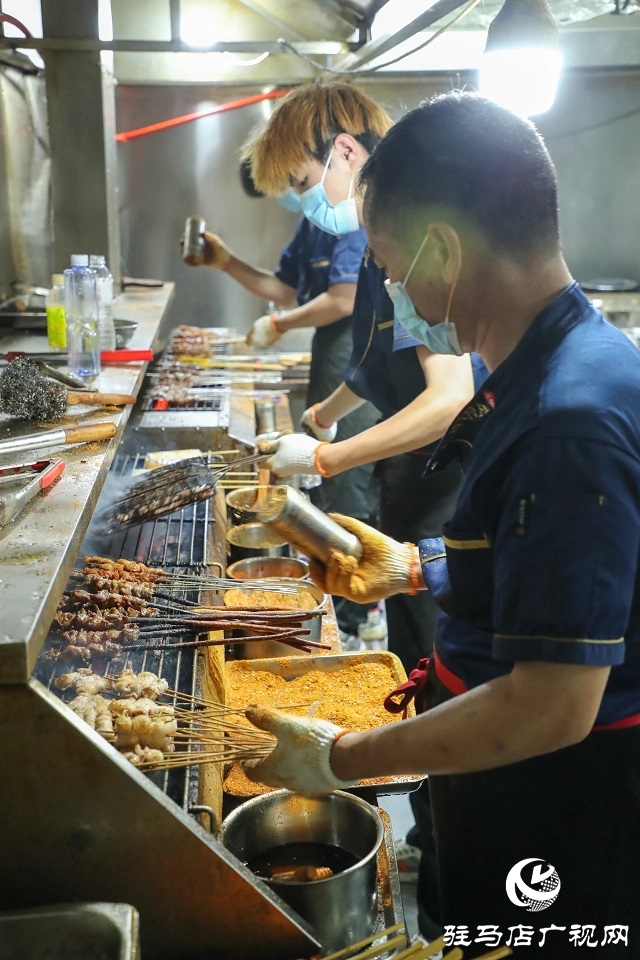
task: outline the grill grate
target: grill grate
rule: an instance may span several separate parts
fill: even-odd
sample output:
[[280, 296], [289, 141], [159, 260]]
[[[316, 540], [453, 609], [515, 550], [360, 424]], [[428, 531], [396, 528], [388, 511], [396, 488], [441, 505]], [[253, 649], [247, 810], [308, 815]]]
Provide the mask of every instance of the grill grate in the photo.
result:
[[[122, 558], [165, 569], [167, 573], [209, 573], [210, 541], [214, 519], [209, 500], [183, 508], [174, 513], [134, 528], [105, 532], [98, 521], [91, 524], [80, 551], [80, 557], [97, 554], [113, 559]], [[201, 695], [197, 667], [197, 652], [191, 649], [167, 651], [158, 650], [128, 651], [124, 646], [122, 655], [108, 661], [96, 660], [88, 664], [94, 673], [117, 675], [125, 666], [137, 673], [148, 670], [165, 679], [171, 689], [193, 696]], [[188, 811], [198, 802], [198, 770], [196, 766], [147, 774], [149, 778], [172, 800]], [[53, 684], [60, 675], [88, 665], [65, 662], [50, 663], [45, 654], [54, 646], [55, 633], [50, 633], [34, 670], [34, 676], [55, 694], [67, 702], [75, 696], [72, 690], [61, 692]], [[117, 456], [109, 473], [112, 480], [129, 476], [143, 465], [144, 457], [139, 455]], [[161, 591], [177, 599], [198, 601], [197, 591], [162, 585]], [[69, 582], [67, 589], [73, 589], [75, 583]], [[79, 559], [78, 570], [83, 565]]]
[[191, 396], [178, 400], [151, 396], [147, 397], [142, 401], [141, 408], [142, 412], [176, 411], [184, 412], [197, 411], [206, 411], [217, 412], [222, 411], [228, 396], [220, 395], [207, 395], [203, 387], [201, 396], [195, 397]]

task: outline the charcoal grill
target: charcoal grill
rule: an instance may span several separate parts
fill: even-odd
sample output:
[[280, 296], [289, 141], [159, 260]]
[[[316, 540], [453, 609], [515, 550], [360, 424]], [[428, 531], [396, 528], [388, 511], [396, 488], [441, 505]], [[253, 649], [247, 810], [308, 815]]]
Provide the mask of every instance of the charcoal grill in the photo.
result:
[[[255, 930], [259, 928], [264, 958], [291, 958], [317, 952], [317, 944], [309, 927], [221, 846], [210, 833], [215, 816], [203, 807], [199, 767], [186, 768], [145, 775], [64, 705], [65, 694], [53, 687], [54, 679], [71, 665], [52, 665], [45, 657], [47, 640], [28, 683], [4, 687], [0, 703], [0, 767], [21, 772], [17, 778], [4, 777], [0, 800], [3, 856], [0, 860], [0, 904], [5, 911], [65, 901], [87, 900], [132, 903], [141, 915], [142, 955], [153, 960], [209, 959], [213, 954], [239, 960], [255, 956]], [[78, 554], [133, 559], [174, 572], [221, 574], [224, 560], [218, 529], [223, 529], [224, 499], [220, 496], [135, 528], [109, 533], [93, 520]], [[113, 675], [125, 666], [161, 674], [175, 690], [192, 695], [200, 693], [199, 660], [192, 652], [176, 651], [128, 653], [99, 667]], [[131, 472], [139, 463], [137, 456], [116, 460], [101, 497], [107, 499], [126, 471]]]

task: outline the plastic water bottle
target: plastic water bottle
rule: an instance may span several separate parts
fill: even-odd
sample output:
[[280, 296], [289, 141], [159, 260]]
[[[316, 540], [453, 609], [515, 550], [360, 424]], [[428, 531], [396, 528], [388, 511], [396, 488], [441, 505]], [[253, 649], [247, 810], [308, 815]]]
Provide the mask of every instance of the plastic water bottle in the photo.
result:
[[367, 621], [358, 625], [358, 638], [361, 643], [360, 649], [379, 650], [387, 650], [387, 625], [383, 610], [378, 606], [370, 609], [367, 613]]
[[89, 266], [89, 259], [87, 254], [76, 254], [71, 256], [71, 265], [64, 273], [64, 300], [67, 325], [67, 346], [69, 371], [89, 383], [100, 373], [100, 357], [98, 331], [98, 306], [96, 274]]
[[98, 326], [100, 350], [114, 350], [116, 346], [116, 334], [113, 316], [113, 278], [106, 263], [106, 259], [104, 255], [91, 254], [89, 260], [89, 266], [96, 272], [99, 317]]
[[58, 352], [66, 351], [67, 347], [66, 330], [66, 320], [64, 302], [64, 274], [53, 274], [51, 280], [52, 285], [45, 299], [45, 303], [48, 343], [52, 350]]

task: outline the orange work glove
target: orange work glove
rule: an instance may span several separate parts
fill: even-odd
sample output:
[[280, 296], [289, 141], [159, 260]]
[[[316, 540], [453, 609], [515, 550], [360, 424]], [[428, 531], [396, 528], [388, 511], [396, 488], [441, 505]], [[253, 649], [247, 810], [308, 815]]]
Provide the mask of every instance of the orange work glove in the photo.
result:
[[358, 538], [363, 548], [363, 555], [359, 560], [335, 550], [331, 553], [328, 563], [324, 566], [315, 561], [310, 561], [310, 573], [315, 583], [326, 593], [345, 597], [357, 603], [372, 603], [399, 593], [415, 593], [417, 588], [416, 573], [417, 558], [415, 545], [411, 543], [401, 543], [360, 521], [333, 512], [330, 517]]

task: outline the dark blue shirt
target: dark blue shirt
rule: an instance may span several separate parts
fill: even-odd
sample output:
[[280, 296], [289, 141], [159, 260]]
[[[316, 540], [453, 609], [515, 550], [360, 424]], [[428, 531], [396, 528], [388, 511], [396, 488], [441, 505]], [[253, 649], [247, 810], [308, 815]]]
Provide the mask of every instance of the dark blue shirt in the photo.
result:
[[386, 273], [377, 266], [368, 249], [360, 271], [352, 321], [353, 351], [347, 371], [346, 384], [357, 395], [372, 402], [380, 411], [384, 419], [388, 418], [406, 406], [426, 389], [424, 373], [414, 348], [417, 342], [405, 333], [399, 349], [394, 349], [394, 316], [393, 305], [384, 287]]
[[[392, 416], [413, 401], [426, 387], [424, 372], [415, 349], [421, 343], [409, 335], [394, 318], [394, 309], [385, 287], [386, 272], [376, 265], [373, 257], [367, 249], [360, 273], [352, 322], [353, 350], [346, 377], [347, 386], [359, 396], [371, 401], [382, 413], [383, 419]], [[479, 388], [488, 375], [488, 370], [478, 354], [471, 354], [475, 390]]]
[[281, 281], [296, 290], [299, 305], [303, 305], [325, 292], [329, 287], [341, 283], [357, 283], [359, 271], [367, 241], [364, 228], [337, 238], [319, 229], [303, 218], [299, 223], [293, 238], [282, 252], [276, 275]]
[[436, 643], [439, 660], [469, 688], [510, 672], [516, 660], [612, 666], [596, 725], [605, 726], [640, 714], [640, 351], [593, 308], [576, 283], [570, 286], [534, 321], [512, 354], [499, 366], [449, 428], [428, 468], [438, 469], [454, 458], [462, 461], [466, 474], [453, 519], [444, 527], [444, 537], [419, 543], [426, 582], [441, 607]]

